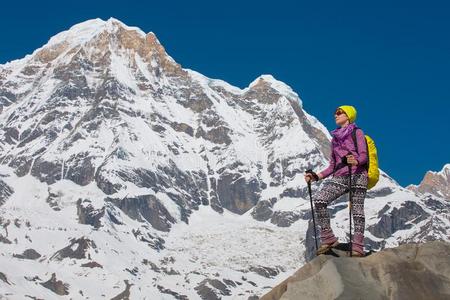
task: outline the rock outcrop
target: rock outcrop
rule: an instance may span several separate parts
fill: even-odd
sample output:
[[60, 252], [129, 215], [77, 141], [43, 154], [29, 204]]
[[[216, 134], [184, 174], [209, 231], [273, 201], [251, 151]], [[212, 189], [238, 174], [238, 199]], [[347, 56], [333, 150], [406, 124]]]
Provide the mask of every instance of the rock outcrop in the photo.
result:
[[14, 190], [10, 187], [2, 180], [0, 178], [0, 206], [4, 204], [11, 194], [13, 194]]
[[445, 164], [441, 171], [437, 172], [432, 171], [428, 171], [419, 185], [410, 185], [406, 188], [420, 194], [430, 194], [434, 196], [450, 200], [450, 164]]
[[14, 254], [13, 257], [20, 258], [20, 259], [24, 259], [35, 260], [40, 258], [42, 256], [36, 250], [32, 249], [27, 249], [21, 254]]
[[83, 259], [88, 257], [87, 253], [90, 248], [96, 248], [95, 243], [91, 240], [82, 236], [81, 238], [71, 240], [69, 245], [58, 251], [49, 258], [60, 261], [66, 258], [79, 259]]
[[319, 256], [301, 268], [293, 275], [274, 288], [260, 299], [269, 300], [281, 299], [285, 300], [314, 299], [450, 299], [450, 243], [439, 241], [434, 241], [429, 243], [419, 244], [405, 244], [395, 248], [390, 248], [363, 258], [337, 257], [326, 255]]
[[69, 293], [69, 285], [60, 280], [58, 280], [55, 273], [52, 273], [51, 277], [48, 281], [41, 283], [41, 285], [48, 289], [52, 291], [56, 294], [61, 296], [70, 294]]

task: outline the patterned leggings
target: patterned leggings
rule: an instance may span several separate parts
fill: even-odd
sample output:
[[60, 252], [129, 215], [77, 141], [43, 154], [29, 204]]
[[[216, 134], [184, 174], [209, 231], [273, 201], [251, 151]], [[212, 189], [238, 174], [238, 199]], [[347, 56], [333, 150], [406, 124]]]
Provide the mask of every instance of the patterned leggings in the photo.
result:
[[[327, 207], [332, 202], [342, 195], [349, 192], [348, 186], [349, 180], [349, 175], [345, 175], [343, 176], [335, 176], [325, 181], [322, 189], [317, 192], [313, 198], [318, 222], [321, 229], [321, 239], [322, 243], [332, 243], [338, 239], [334, 235], [330, 226], [330, 217]], [[367, 189], [367, 174], [352, 174], [352, 210], [354, 225], [353, 249], [360, 252], [363, 247], [363, 241], [365, 224], [364, 205], [364, 201]]]

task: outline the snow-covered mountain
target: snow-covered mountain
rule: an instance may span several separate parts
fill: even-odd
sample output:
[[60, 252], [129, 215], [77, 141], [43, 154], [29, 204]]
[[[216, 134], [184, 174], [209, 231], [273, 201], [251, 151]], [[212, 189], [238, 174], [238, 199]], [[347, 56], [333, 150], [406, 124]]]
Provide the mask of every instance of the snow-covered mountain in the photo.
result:
[[432, 171], [428, 171], [419, 185], [410, 185], [406, 187], [413, 191], [422, 195], [426, 195], [429, 194], [433, 196], [442, 198], [446, 199], [450, 201], [450, 163], [444, 165], [441, 171], [436, 172]]
[[[245, 299], [259, 297], [311, 258], [313, 244], [308, 195], [302, 173], [307, 169], [320, 170], [326, 166], [330, 151], [330, 134], [317, 119], [306, 112], [299, 97], [290, 87], [268, 75], [257, 78], [248, 87], [241, 89], [183, 68], [170, 57], [154, 35], [112, 19], [105, 21], [96, 19], [81, 23], [51, 38], [47, 44], [24, 58], [0, 66], [0, 241], [2, 248], [0, 259], [0, 294], [10, 299], [22, 299], [26, 296], [49, 299], [58, 298], [60, 294], [73, 299], [127, 298], [136, 299]], [[366, 204], [367, 246], [375, 249], [392, 246], [413, 240], [450, 239], [449, 202], [437, 197], [423, 197], [403, 187], [382, 171], [379, 184], [368, 193]], [[346, 201], [344, 197], [333, 206], [333, 225], [337, 234], [345, 241], [348, 228]]]

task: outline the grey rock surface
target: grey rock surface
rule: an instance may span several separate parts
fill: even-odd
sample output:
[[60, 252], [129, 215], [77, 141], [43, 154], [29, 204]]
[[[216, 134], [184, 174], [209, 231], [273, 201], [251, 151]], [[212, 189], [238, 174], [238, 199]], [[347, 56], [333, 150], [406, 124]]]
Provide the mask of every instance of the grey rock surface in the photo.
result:
[[395, 248], [387, 249], [363, 258], [347, 257], [335, 257], [323, 254], [301, 268], [293, 275], [274, 288], [260, 299], [263, 300], [271, 300], [280, 299], [284, 300], [303, 299], [411, 299], [450, 299], [450, 243], [439, 241], [435, 241], [422, 244], [405, 244]]

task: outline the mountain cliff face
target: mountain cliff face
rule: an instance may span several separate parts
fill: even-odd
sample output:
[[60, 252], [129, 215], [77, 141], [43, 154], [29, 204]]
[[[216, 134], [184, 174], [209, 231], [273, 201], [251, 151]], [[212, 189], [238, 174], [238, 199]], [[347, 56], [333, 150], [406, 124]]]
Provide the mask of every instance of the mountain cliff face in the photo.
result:
[[[51, 38], [47, 44], [24, 58], [0, 66], [0, 242], [5, 250], [0, 258], [0, 278], [4, 281], [0, 293], [10, 298], [36, 297], [48, 299], [65, 294], [75, 298], [113, 297], [187, 299], [247, 298], [260, 295], [312, 257], [314, 244], [307, 191], [303, 176], [304, 170], [325, 168], [330, 152], [330, 137], [326, 128], [304, 110], [302, 101], [290, 87], [268, 75], [261, 76], [242, 89], [183, 68], [170, 57], [153, 33], [146, 33], [113, 19], [106, 21], [97, 19], [81, 23]], [[367, 196], [367, 248], [379, 249], [411, 241], [449, 240], [449, 203], [438, 197], [424, 197], [402, 187], [382, 171], [380, 182]], [[333, 206], [333, 225], [339, 238], [345, 239], [348, 230], [346, 200], [345, 196]], [[313, 191], [321, 187], [315, 183]]]
[[422, 195], [426, 195], [428, 194], [437, 197], [443, 198], [450, 201], [450, 164], [445, 164], [441, 171], [437, 172], [432, 171], [428, 171], [419, 185], [409, 185], [407, 188], [413, 191]]

